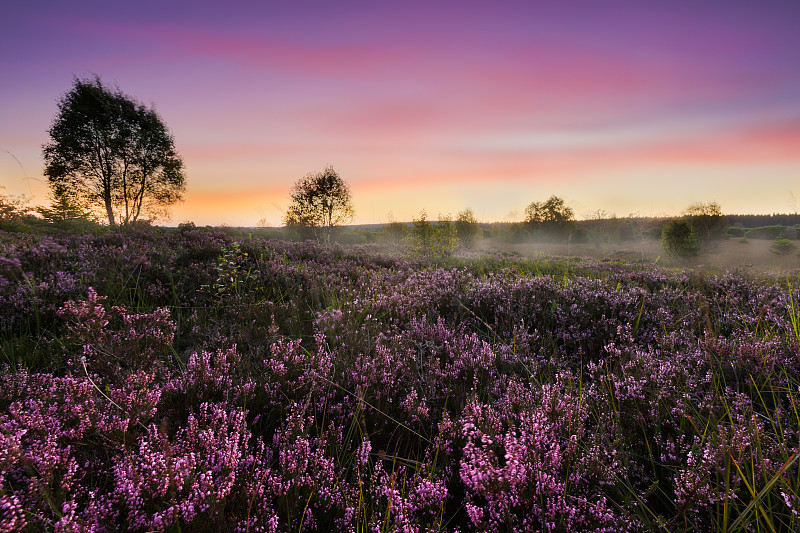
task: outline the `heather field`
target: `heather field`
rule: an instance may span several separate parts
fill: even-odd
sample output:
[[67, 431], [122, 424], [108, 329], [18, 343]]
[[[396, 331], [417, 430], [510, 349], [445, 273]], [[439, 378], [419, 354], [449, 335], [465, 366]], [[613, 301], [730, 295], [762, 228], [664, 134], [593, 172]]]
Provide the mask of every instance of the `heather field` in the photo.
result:
[[319, 531], [767, 532], [800, 530], [800, 464], [798, 460], [800, 413], [800, 279], [797, 270], [778, 274], [664, 268], [645, 263], [485, 254], [430, 263], [374, 248], [270, 241], [198, 229], [50, 238], [0, 232], [0, 531], [137, 531], [206, 532]]

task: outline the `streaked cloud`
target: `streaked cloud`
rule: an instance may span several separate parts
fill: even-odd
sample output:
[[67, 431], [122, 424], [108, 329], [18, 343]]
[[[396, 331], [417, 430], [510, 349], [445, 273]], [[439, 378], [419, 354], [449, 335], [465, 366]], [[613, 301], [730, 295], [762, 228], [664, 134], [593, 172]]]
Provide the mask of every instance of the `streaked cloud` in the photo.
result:
[[[98, 5], [81, 0], [40, 9], [14, 5], [0, 24], [0, 46], [7, 69], [0, 87], [0, 147], [21, 154], [27, 169], [41, 169], [38, 154], [59, 95], [68, 90], [72, 76], [96, 73], [159, 110], [172, 130], [189, 172], [189, 194], [175, 216], [209, 223], [254, 224], [260, 208], [284, 203], [291, 183], [305, 173], [333, 163], [352, 183], [359, 220], [370, 221], [391, 212], [406, 219], [421, 209], [446, 212], [468, 206], [496, 221], [537, 198], [559, 193], [588, 208], [622, 212], [658, 180], [682, 172], [659, 186], [657, 212], [700, 199], [692, 192], [710, 191], [727, 175], [736, 180], [720, 191], [723, 208], [759, 197], [778, 196], [799, 173], [798, 146], [800, 107], [800, 5], [782, 0], [767, 0], [768, 4], [610, 1], [601, 10], [560, 2], [457, 3], [296, 2], [227, 6], [210, 2], [143, 2], [135, 12], [113, 3]], [[8, 177], [9, 188], [21, 187], [18, 177]]]

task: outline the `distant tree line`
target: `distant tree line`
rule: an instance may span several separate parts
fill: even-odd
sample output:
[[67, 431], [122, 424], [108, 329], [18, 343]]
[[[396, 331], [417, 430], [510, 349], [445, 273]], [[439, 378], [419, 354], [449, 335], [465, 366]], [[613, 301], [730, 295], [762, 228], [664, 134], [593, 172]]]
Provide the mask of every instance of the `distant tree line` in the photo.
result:
[[737, 215], [728, 214], [726, 217], [730, 226], [749, 228], [754, 228], [766, 226], [791, 226], [800, 225], [800, 214], [782, 214], [760, 215], [755, 214]]
[[[175, 149], [173, 137], [156, 111], [142, 104], [115, 87], [107, 87], [97, 76], [87, 79], [75, 79], [72, 87], [58, 102], [58, 113], [49, 130], [50, 140], [43, 148], [45, 171], [51, 190], [49, 207], [29, 208], [26, 197], [0, 194], [0, 231], [64, 232], [82, 233], [103, 231], [103, 217], [109, 227], [147, 224], [166, 215], [168, 207], [181, 200], [186, 187], [182, 161]], [[620, 217], [600, 211], [585, 220], [576, 220], [574, 211], [563, 198], [553, 195], [543, 201], [532, 201], [525, 209], [525, 221], [489, 224], [479, 223], [471, 209], [465, 209], [454, 219], [445, 214], [431, 221], [424, 210], [409, 223], [391, 222], [382, 231], [342, 230], [352, 221], [354, 213], [349, 185], [330, 164], [321, 171], [306, 174], [293, 185], [282, 231], [264, 228], [275, 238], [314, 239], [329, 244], [335, 242], [354, 243], [376, 241], [399, 243], [414, 256], [439, 259], [461, 251], [475, 250], [483, 237], [511, 243], [533, 241], [580, 245], [643, 239], [660, 239], [667, 253], [677, 256], [693, 256], [727, 237], [776, 239], [775, 253], [789, 253], [788, 241], [799, 238], [800, 214], [744, 215], [724, 215], [717, 202], [691, 204], [680, 216], [670, 218]]]

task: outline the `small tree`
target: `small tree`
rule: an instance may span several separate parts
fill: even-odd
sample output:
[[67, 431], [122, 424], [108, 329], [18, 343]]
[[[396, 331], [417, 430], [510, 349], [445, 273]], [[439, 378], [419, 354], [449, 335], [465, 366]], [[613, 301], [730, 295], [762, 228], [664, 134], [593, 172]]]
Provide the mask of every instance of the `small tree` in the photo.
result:
[[727, 237], [727, 230], [728, 224], [719, 204], [715, 202], [707, 203], [693, 203], [683, 212], [683, 217], [691, 223], [697, 238], [703, 244], [707, 244], [712, 240], [722, 239]]
[[527, 206], [525, 210], [527, 223], [546, 223], [551, 222], [562, 223], [574, 220], [574, 213], [572, 209], [566, 206], [565, 201], [561, 198], [554, 195], [544, 202], [533, 202]]
[[468, 208], [459, 213], [455, 222], [456, 232], [461, 245], [465, 248], [470, 250], [475, 248], [482, 235], [482, 231], [471, 209]]
[[175, 151], [173, 138], [157, 113], [122, 93], [119, 88], [111, 89], [104, 85], [98, 76], [93, 79], [75, 79], [72, 90], [62, 97], [58, 104], [59, 112], [49, 131], [51, 142], [43, 147], [46, 174], [54, 195], [89, 205], [96, 205], [104, 209], [110, 225], [135, 223], [141, 216], [164, 217], [167, 207], [181, 200], [185, 185], [182, 161]]
[[554, 195], [544, 202], [533, 202], [527, 206], [525, 210], [526, 216], [525, 222], [534, 230], [547, 234], [553, 237], [565, 237], [572, 231], [574, 216], [574, 211], [566, 205], [562, 198]]
[[771, 253], [781, 256], [786, 256], [792, 254], [799, 248], [795, 243], [788, 239], [784, 235], [780, 235], [772, 244], [770, 248]]
[[[25, 229], [25, 225], [24, 220], [30, 211], [30, 209], [27, 205], [28, 199], [23, 196], [13, 196], [4, 194], [0, 191], [0, 230], [9, 231], [20, 231]], [[0, 189], [5, 189], [1, 185]]]
[[727, 221], [723, 214], [719, 205], [715, 202], [691, 204], [683, 213], [681, 217], [669, 221], [663, 228], [661, 233], [663, 246], [668, 253], [672, 255], [686, 257], [698, 255], [702, 249], [711, 246], [711, 241], [727, 237]]
[[293, 186], [290, 196], [290, 204], [284, 219], [286, 227], [295, 227], [308, 235], [314, 235], [320, 241], [330, 243], [331, 233], [335, 227], [351, 221], [353, 217], [353, 211], [349, 186], [333, 167], [329, 165], [321, 172], [310, 173], [299, 179]]
[[76, 200], [64, 195], [51, 195], [50, 200], [50, 207], [37, 207], [36, 211], [54, 230], [71, 233], [85, 233], [97, 229], [98, 225], [96, 218], [92, 212], [85, 206], [79, 204]]
[[673, 219], [666, 224], [662, 231], [662, 243], [666, 251], [671, 255], [679, 257], [690, 257], [697, 256], [700, 251], [700, 245], [693, 227], [690, 221], [683, 219]]
[[458, 238], [456, 234], [456, 229], [449, 217], [441, 217], [435, 225], [427, 219], [427, 213], [423, 210], [418, 218], [414, 218], [410, 236], [412, 254], [417, 257], [429, 259], [439, 259], [451, 256], [456, 250], [458, 243]]
[[381, 240], [390, 245], [394, 245], [402, 243], [407, 237], [409, 233], [409, 229], [406, 224], [395, 220], [391, 220], [381, 229], [380, 236]]

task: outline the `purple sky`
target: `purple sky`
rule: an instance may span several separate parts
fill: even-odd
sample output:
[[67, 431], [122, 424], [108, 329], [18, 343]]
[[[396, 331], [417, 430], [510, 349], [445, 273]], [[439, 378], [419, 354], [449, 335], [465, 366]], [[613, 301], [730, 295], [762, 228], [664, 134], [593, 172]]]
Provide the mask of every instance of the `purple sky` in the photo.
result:
[[60, 96], [71, 88], [73, 78], [95, 74], [143, 102], [155, 106], [174, 135], [188, 173], [187, 201], [174, 207], [172, 223], [190, 219], [199, 224], [280, 225], [292, 182], [331, 163], [351, 185], [358, 223], [407, 220], [425, 209], [432, 218], [471, 207], [481, 221], [521, 220], [526, 205], [557, 193], [582, 217], [599, 210], [625, 215], [677, 214], [692, 202], [718, 201], [726, 212], [795, 212], [800, 197], [800, 1], [723, 1], [380, 2], [86, 2], [48, 2], [32, 0], [5, 7], [0, 22], [0, 181], [7, 193], [31, 195], [34, 204], [47, 202], [40, 154]]

